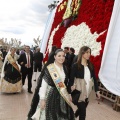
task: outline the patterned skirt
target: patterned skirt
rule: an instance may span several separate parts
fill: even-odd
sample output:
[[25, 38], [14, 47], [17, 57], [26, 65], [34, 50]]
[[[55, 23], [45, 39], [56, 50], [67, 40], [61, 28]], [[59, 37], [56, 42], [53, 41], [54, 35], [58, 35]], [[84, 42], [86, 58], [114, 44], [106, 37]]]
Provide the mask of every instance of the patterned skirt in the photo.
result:
[[[72, 109], [70, 107], [65, 101], [59, 93], [57, 89], [55, 88], [57, 87], [52, 87], [48, 86], [46, 98], [46, 108], [44, 110], [40, 110], [40, 114], [39, 119], [32, 119], [35, 120], [75, 120], [74, 117], [74, 113]], [[39, 108], [39, 104], [38, 106], [37, 110]]]
[[22, 88], [22, 80], [19, 81], [15, 83], [14, 84], [7, 81], [3, 78], [1, 81], [0, 90], [0, 92], [7, 93], [14, 93], [21, 92]]

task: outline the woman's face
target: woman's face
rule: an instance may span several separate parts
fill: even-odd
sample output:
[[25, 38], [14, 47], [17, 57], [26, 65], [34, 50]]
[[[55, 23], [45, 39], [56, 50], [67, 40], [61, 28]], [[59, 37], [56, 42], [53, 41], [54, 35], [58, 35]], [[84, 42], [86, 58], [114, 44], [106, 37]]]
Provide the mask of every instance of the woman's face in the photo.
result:
[[55, 62], [59, 62], [57, 63], [62, 64], [65, 60], [65, 53], [62, 51], [61, 51], [57, 53], [55, 57]]
[[89, 60], [91, 53], [90, 49], [88, 49], [82, 56], [84, 59]]
[[16, 51], [16, 49], [14, 48], [11, 49], [11, 54], [14, 54]]

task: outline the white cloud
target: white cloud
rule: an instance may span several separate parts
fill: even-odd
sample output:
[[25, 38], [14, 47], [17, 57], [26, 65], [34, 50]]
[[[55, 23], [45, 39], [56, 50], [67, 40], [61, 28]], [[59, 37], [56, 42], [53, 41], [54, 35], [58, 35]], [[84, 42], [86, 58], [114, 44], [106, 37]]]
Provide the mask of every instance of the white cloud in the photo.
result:
[[0, 38], [8, 38], [8, 41], [10, 38], [14, 38], [21, 39], [22, 44], [27, 44], [31, 45], [34, 44], [33, 39], [33, 38], [37, 38], [40, 35], [42, 37], [45, 25], [45, 23], [47, 19], [48, 13], [49, 15], [48, 9], [48, 5], [54, 0], [0, 0], [1, 7], [0, 8]]

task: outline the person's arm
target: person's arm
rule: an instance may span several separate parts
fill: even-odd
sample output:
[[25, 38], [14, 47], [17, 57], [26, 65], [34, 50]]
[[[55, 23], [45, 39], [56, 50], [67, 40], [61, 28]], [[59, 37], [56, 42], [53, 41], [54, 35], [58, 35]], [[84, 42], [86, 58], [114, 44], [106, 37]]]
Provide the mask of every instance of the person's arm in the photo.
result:
[[97, 98], [100, 99], [100, 92], [98, 87], [98, 83], [96, 78], [95, 75], [94, 68], [93, 66], [92, 76], [93, 74], [94, 86]]
[[41, 109], [44, 109], [46, 105], [46, 96], [47, 88], [48, 84], [46, 83], [44, 79], [42, 79], [42, 84], [39, 90], [39, 94], [40, 100], [39, 104]]
[[18, 64], [21, 66], [25, 66], [25, 64], [23, 60], [24, 54], [21, 54], [18, 60]]
[[40, 88], [39, 91], [40, 100], [43, 99], [45, 99], [46, 95], [47, 88], [48, 84], [46, 83], [44, 79], [42, 79], [42, 83]]
[[68, 84], [68, 92], [71, 93], [71, 86], [75, 85], [74, 84], [74, 80], [76, 72], [76, 70], [75, 66], [76, 68], [75, 64], [74, 64], [71, 69], [70, 78]]
[[98, 84], [98, 83], [95, 76], [94, 67], [92, 71], [92, 75], [94, 82], [95, 92], [99, 91]]

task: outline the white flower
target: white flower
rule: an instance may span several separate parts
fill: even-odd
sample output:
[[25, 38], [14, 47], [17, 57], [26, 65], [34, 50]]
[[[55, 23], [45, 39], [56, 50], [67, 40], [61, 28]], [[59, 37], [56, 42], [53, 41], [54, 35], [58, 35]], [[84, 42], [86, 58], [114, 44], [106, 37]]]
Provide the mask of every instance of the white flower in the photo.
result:
[[[74, 25], [68, 28], [63, 37], [61, 41], [62, 45], [61, 48], [68, 47], [73, 47], [75, 50], [75, 54], [78, 54], [79, 50], [82, 46], [87, 46], [91, 48], [91, 54], [94, 56], [96, 56], [100, 54], [101, 46], [101, 42], [96, 42], [96, 39], [106, 31], [99, 33], [101, 34], [97, 34], [95, 31], [94, 34], [92, 34], [88, 25], [87, 26], [85, 22], [82, 23], [80, 25], [76, 26]], [[50, 51], [52, 47], [53, 41], [54, 36], [56, 32], [60, 27], [60, 25], [58, 25], [52, 32], [49, 40], [48, 45], [47, 51]]]
[[47, 52], [48, 51], [50, 51], [52, 47], [53, 41], [54, 36], [57, 30], [59, 29], [60, 25], [59, 25], [55, 28], [54, 29], [51, 34], [48, 44]]
[[96, 31], [93, 35], [90, 30], [90, 29], [86, 23], [84, 22], [79, 25], [78, 26], [74, 26], [74, 25], [68, 28], [64, 35], [64, 36], [61, 41], [62, 42], [62, 46], [61, 46], [62, 48], [67, 47], [73, 47], [75, 49], [75, 53], [78, 54], [79, 50], [82, 46], [87, 46], [91, 48], [91, 52], [93, 53], [90, 53], [94, 56], [96, 56], [100, 54], [101, 46], [101, 42], [96, 42], [96, 40], [100, 35], [104, 33], [105, 32], [103, 32], [99, 34], [96, 33]]

